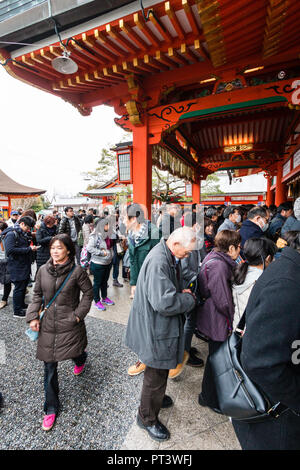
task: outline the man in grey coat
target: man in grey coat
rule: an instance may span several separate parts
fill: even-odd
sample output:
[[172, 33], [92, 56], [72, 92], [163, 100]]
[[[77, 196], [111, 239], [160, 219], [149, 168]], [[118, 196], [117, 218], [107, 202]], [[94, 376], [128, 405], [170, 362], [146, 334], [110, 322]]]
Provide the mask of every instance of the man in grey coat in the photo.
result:
[[218, 229], [218, 233], [223, 230], [230, 230], [234, 231], [237, 230], [237, 224], [241, 222], [241, 216], [237, 207], [233, 206], [227, 206], [223, 214], [225, 220], [222, 224]]
[[183, 289], [180, 260], [188, 256], [195, 247], [196, 241], [195, 233], [191, 228], [184, 227], [174, 230], [166, 242], [163, 238], [148, 254], [142, 266], [138, 279], [134, 299], [129, 317], [125, 340], [125, 344], [136, 353], [146, 366], [140, 404], [137, 417], [137, 424], [143, 429], [147, 431], [151, 438], [157, 441], [169, 440], [170, 434], [166, 427], [158, 419], [158, 414], [165, 400], [164, 406], [172, 406], [172, 399], [165, 394], [169, 369], [173, 369], [183, 361], [184, 351], [184, 318], [195, 306], [195, 297], [189, 289]]

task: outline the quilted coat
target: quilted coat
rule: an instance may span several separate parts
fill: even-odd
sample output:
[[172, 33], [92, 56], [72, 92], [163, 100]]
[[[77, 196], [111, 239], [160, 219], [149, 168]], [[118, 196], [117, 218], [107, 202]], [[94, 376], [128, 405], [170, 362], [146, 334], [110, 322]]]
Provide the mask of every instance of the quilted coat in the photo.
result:
[[[56, 362], [77, 357], [82, 354], [87, 345], [87, 338], [84, 320], [89, 311], [93, 297], [92, 284], [85, 270], [79, 266], [76, 266], [67, 283], [46, 312], [41, 322], [41, 326], [37, 346], [37, 359], [47, 362]], [[38, 318], [38, 314], [44, 297], [46, 306], [74, 266], [74, 262], [69, 260], [64, 265], [53, 265], [52, 258], [38, 270], [32, 302], [28, 307], [26, 317], [28, 323], [33, 320]], [[80, 295], [81, 291], [83, 294], [80, 301]], [[79, 323], [76, 318], [80, 319]]]

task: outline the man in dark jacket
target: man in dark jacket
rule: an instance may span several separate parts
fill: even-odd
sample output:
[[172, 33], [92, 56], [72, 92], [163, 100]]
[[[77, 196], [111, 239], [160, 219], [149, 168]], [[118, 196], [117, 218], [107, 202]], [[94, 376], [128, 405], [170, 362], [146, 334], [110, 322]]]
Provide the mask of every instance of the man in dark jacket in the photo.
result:
[[47, 262], [50, 257], [50, 250], [49, 245], [51, 240], [56, 234], [57, 230], [57, 226], [55, 223], [55, 218], [52, 216], [46, 216], [36, 233], [36, 239], [37, 243], [42, 246], [37, 253], [37, 257], [36, 261], [37, 265], [37, 270], [44, 264]]
[[251, 238], [260, 238], [264, 236], [266, 231], [268, 228], [268, 221], [267, 214], [266, 210], [262, 207], [256, 206], [249, 211], [247, 220], [244, 221], [240, 230], [241, 239], [241, 245], [242, 249], [247, 240]]
[[181, 227], [181, 225], [180, 221], [181, 215], [179, 211], [179, 207], [177, 204], [173, 203], [172, 204], [168, 204], [166, 207], [166, 212], [162, 217], [161, 223], [159, 227], [159, 229], [164, 239], [167, 240], [170, 234], [176, 229]]
[[291, 202], [287, 202], [283, 203], [278, 207], [277, 214], [272, 220], [268, 231], [271, 237], [276, 241], [276, 239], [280, 233], [281, 229], [288, 218], [292, 215], [293, 211], [293, 206]]
[[172, 405], [172, 399], [165, 394], [169, 369], [173, 369], [183, 361], [184, 351], [184, 315], [188, 314], [195, 306], [195, 298], [189, 289], [183, 289], [180, 259], [187, 257], [194, 248], [196, 240], [195, 233], [191, 228], [183, 227], [173, 232], [166, 242], [162, 239], [158, 245], [153, 248], [146, 258], [140, 271], [133, 303], [128, 322], [125, 341], [126, 345], [136, 353], [146, 366], [140, 404], [137, 419], [138, 426], [147, 431], [151, 438], [158, 441], [167, 440], [170, 436], [169, 431], [158, 419], [158, 415], [162, 406], [166, 407]]
[[70, 236], [75, 246], [77, 264], [80, 265], [80, 254], [81, 250], [78, 244], [78, 234], [82, 228], [81, 223], [78, 217], [74, 213], [73, 207], [65, 207], [65, 215], [62, 219], [59, 226], [58, 233], [65, 233]]
[[290, 247], [284, 248], [280, 258], [270, 264], [256, 282], [250, 296], [246, 311], [246, 329], [243, 338], [241, 361], [246, 372], [265, 394], [273, 405], [279, 402], [290, 409], [276, 419], [272, 419], [259, 423], [249, 424], [233, 421], [235, 431], [243, 449], [248, 450], [298, 450], [300, 439], [300, 358], [299, 350], [300, 328], [300, 317], [299, 313], [300, 297], [300, 239], [299, 234], [294, 243], [294, 248]]
[[7, 228], [3, 233], [5, 236], [5, 249], [8, 260], [8, 269], [13, 285], [14, 283], [13, 301], [14, 317], [19, 318], [24, 318], [27, 306], [25, 303], [25, 298], [26, 290], [30, 276], [32, 256], [32, 251], [35, 251], [40, 247], [36, 246], [30, 246], [30, 239], [27, 234], [34, 228], [35, 222], [30, 216], [25, 216], [20, 218], [14, 227]]

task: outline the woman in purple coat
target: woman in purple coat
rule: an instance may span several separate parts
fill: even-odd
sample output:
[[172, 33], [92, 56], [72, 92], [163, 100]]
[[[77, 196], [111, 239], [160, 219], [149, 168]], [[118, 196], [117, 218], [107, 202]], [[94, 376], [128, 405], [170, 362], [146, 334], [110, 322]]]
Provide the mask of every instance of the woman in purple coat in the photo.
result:
[[[223, 230], [216, 235], [215, 240], [215, 248], [206, 257], [203, 262], [199, 276], [199, 284], [202, 297], [206, 299], [203, 305], [199, 305], [197, 313], [197, 329], [203, 334], [208, 337], [209, 355], [213, 354], [231, 333], [234, 313], [234, 307], [232, 295], [231, 282], [234, 267], [236, 266], [235, 260], [239, 257], [240, 251], [241, 236], [238, 232], [227, 230]], [[211, 376], [208, 364], [205, 369], [202, 385], [202, 391], [199, 396], [199, 404], [203, 406], [208, 404], [213, 408], [218, 409], [218, 403], [211, 381]]]

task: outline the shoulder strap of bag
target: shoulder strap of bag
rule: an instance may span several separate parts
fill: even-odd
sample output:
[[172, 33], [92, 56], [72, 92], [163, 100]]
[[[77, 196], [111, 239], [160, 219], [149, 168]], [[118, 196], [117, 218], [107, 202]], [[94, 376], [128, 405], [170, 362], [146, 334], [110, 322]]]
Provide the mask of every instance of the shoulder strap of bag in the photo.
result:
[[246, 308], [245, 310], [241, 317], [237, 326], [236, 327], [237, 330], [243, 331], [245, 327], [246, 321]]
[[[57, 291], [53, 297], [46, 306], [44, 310], [44, 312], [48, 309], [57, 297], [64, 287], [68, 281], [75, 268], [75, 266], [73, 266], [73, 267], [65, 279], [62, 284]], [[41, 320], [42, 316], [42, 314], [40, 317]]]

